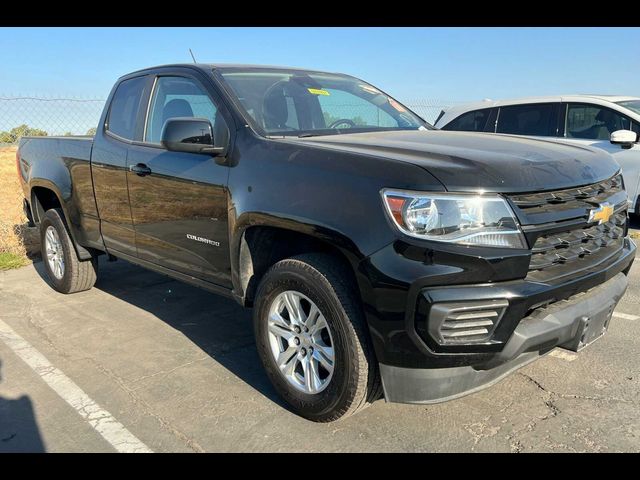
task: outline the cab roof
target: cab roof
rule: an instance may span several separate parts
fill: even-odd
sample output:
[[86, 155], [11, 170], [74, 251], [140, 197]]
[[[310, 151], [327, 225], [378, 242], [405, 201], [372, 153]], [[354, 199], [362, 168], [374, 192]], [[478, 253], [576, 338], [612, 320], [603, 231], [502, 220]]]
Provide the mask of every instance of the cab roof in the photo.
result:
[[181, 67], [196, 68], [208, 72], [212, 70], [218, 69], [222, 70], [227, 69], [254, 69], [277, 70], [290, 70], [311, 72], [318, 73], [323, 73], [344, 74], [337, 72], [330, 72], [300, 67], [270, 65], [252, 64], [217, 63], [216, 63], [178, 63], [174, 64], [166, 64], [149, 67], [132, 72], [128, 75], [152, 70], [160, 68], [175, 67]]

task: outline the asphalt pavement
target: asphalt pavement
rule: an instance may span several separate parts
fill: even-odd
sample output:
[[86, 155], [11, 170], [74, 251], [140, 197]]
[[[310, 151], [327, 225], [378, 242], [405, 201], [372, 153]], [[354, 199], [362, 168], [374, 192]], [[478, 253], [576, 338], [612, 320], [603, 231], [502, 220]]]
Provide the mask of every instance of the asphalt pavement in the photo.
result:
[[511, 452], [640, 452], [640, 262], [631, 269], [629, 291], [618, 306], [608, 334], [578, 354], [557, 349], [490, 388], [457, 400], [430, 406], [388, 404], [381, 400], [352, 418], [329, 424], [315, 424], [290, 413], [277, 397], [261, 367], [254, 345], [250, 312], [229, 300], [121, 261], [110, 263], [101, 258], [99, 281], [92, 290], [72, 295], [58, 294], [45, 282], [42, 262], [0, 274], [0, 451], [97, 452], [128, 451], [225, 452], [229, 451], [358, 452], [472, 451]]

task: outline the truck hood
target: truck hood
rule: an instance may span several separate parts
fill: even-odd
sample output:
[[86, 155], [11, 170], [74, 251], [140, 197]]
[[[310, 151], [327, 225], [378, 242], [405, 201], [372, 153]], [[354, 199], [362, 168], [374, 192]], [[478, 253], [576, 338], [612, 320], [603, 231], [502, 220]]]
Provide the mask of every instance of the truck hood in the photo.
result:
[[418, 165], [434, 176], [450, 191], [474, 191], [517, 192], [564, 189], [598, 182], [614, 175], [620, 169], [612, 156], [603, 150], [552, 141], [510, 135], [429, 130], [425, 131], [412, 130], [359, 133], [302, 138], [293, 141], [315, 146], [377, 157], [389, 158]]

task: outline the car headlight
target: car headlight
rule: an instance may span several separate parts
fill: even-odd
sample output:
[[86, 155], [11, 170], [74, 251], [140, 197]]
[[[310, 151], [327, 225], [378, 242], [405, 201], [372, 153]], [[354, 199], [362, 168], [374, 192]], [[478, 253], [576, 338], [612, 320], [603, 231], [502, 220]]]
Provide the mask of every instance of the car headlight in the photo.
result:
[[393, 222], [402, 232], [413, 237], [435, 241], [482, 246], [516, 248], [528, 248], [524, 236], [510, 207], [503, 197], [495, 195], [430, 193], [384, 189], [381, 193], [387, 211]]

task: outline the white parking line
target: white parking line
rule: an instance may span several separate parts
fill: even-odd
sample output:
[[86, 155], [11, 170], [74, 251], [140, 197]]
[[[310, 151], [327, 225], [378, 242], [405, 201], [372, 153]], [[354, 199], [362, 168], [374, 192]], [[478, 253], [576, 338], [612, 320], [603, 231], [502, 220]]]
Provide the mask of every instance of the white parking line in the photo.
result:
[[631, 320], [636, 320], [640, 319], [640, 316], [632, 315], [618, 312], [614, 312], [612, 316], [624, 319]]
[[0, 339], [19, 357], [32, 369], [66, 402], [83, 418], [110, 444], [120, 453], [153, 453], [152, 450], [130, 432], [107, 411], [102, 408], [95, 402], [77, 385], [60, 370], [54, 366], [38, 351], [0, 319]]

